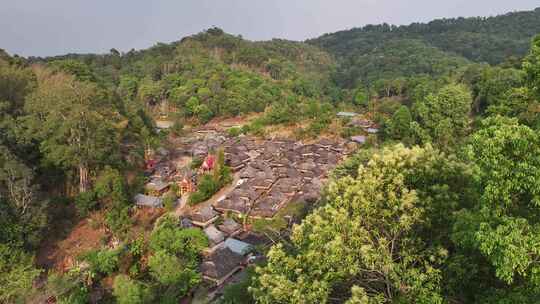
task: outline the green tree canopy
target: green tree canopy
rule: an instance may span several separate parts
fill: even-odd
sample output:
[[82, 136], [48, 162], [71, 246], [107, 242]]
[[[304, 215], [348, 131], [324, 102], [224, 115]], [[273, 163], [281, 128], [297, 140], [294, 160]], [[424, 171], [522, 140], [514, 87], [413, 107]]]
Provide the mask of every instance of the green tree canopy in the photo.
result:
[[447, 214], [456, 207], [460, 199], [453, 195], [451, 189], [459, 189], [466, 180], [462, 165], [445, 157], [431, 147], [407, 149], [399, 145], [374, 154], [369, 162], [359, 165], [357, 177], [345, 176], [332, 181], [328, 186], [325, 206], [315, 211], [293, 230], [290, 244], [278, 244], [269, 251], [267, 265], [258, 268], [255, 283], [251, 290], [258, 303], [331, 303], [336, 302], [361, 303], [443, 303], [441, 288], [442, 273], [440, 266], [449, 254], [444, 245], [448, 231], [443, 228], [448, 221]]
[[451, 84], [444, 87], [435, 94], [430, 94], [422, 101], [415, 103], [413, 110], [416, 122], [413, 127], [416, 131], [416, 135], [421, 142], [432, 142], [442, 147], [451, 146], [463, 140], [468, 133], [471, 120], [470, 118], [472, 99], [470, 91], [466, 86], [458, 84]]
[[40, 149], [48, 161], [64, 168], [77, 170], [79, 177], [79, 188], [81, 192], [88, 190], [90, 171], [100, 164], [110, 163], [118, 154], [118, 135], [113, 126], [114, 111], [103, 91], [99, 90], [97, 86], [88, 82], [79, 82], [72, 76], [61, 74], [52, 74], [44, 70], [38, 70], [38, 87], [35, 92], [29, 95], [25, 108], [28, 114], [24, 119], [24, 123], [28, 126], [28, 135], [40, 142]]
[[491, 303], [510, 303], [518, 294], [523, 298], [523, 302], [532, 302], [537, 298], [540, 284], [538, 260], [540, 256], [538, 245], [540, 238], [538, 219], [540, 215], [540, 160], [538, 156], [540, 152], [540, 138], [536, 132], [525, 126], [518, 124], [516, 120], [500, 117], [493, 117], [484, 121], [481, 129], [472, 136], [471, 142], [467, 148], [468, 155], [474, 162], [475, 177], [478, 190], [481, 195], [479, 200], [469, 209], [460, 211], [454, 229], [454, 241], [466, 252], [472, 252], [481, 256], [479, 266], [485, 261], [493, 272], [481, 272], [484, 279], [493, 281], [487, 293]]

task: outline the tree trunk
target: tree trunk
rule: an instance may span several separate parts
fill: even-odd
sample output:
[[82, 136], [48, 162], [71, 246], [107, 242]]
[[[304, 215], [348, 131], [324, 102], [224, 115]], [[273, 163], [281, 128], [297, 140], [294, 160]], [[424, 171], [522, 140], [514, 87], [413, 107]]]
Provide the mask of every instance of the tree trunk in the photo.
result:
[[79, 167], [79, 191], [80, 193], [85, 192], [88, 190], [88, 169], [86, 165], [82, 164], [80, 164]]

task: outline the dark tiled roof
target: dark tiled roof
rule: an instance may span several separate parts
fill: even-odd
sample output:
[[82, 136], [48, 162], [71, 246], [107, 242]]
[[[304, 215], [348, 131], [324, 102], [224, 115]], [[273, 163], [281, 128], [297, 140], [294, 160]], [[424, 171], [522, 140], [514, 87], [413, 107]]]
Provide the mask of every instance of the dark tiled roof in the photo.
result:
[[207, 260], [202, 263], [201, 268], [201, 272], [207, 277], [219, 280], [224, 277], [240, 265], [244, 259], [243, 255], [237, 254], [232, 251], [227, 247], [223, 247], [216, 250], [209, 256]]
[[228, 218], [229, 219], [225, 219], [222, 224], [218, 226], [219, 229], [224, 232], [228, 234], [231, 234], [239, 230], [242, 226], [236, 222], [232, 219]]
[[191, 214], [190, 218], [194, 221], [199, 222], [206, 222], [218, 215], [218, 213], [210, 207], [206, 207], [196, 212]]

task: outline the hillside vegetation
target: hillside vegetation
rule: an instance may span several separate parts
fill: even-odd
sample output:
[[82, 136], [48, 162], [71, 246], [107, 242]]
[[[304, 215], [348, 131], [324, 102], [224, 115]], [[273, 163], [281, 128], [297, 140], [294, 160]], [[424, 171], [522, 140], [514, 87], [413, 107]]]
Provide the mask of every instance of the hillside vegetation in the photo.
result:
[[494, 65], [506, 62], [515, 63], [516, 58], [522, 58], [527, 53], [531, 37], [540, 32], [540, 8], [533, 11], [518, 12], [492, 17], [459, 18], [434, 20], [428, 23], [414, 23], [406, 26], [380, 25], [369, 25], [359, 28], [327, 34], [306, 42], [320, 47], [338, 58], [340, 64], [338, 81], [342, 86], [350, 87], [361, 83], [369, 85], [379, 78], [387, 78], [408, 77], [419, 74], [440, 75], [446, 71], [441, 65], [451, 69], [468, 61], [479, 63], [485, 62]]
[[[540, 9], [494, 17], [448, 19], [406, 26], [374, 25], [327, 35], [305, 42], [279, 40], [252, 42], [214, 28], [169, 44], [159, 43], [149, 49], [122, 53], [112, 48], [108, 54], [73, 54], [44, 58], [23, 58], [0, 51], [0, 264], [0, 303], [22, 303], [49, 296], [61, 303], [177, 303], [205, 284], [199, 267], [209, 240], [200, 229], [180, 227], [180, 218], [133, 209], [133, 196], [144, 192], [145, 174], [151, 152], [167, 154], [165, 144], [189, 139], [182, 126], [198, 127], [214, 119], [247, 115], [255, 118], [241, 127], [227, 130], [231, 138], [247, 133], [257, 137], [272, 137], [266, 131], [281, 128], [297, 140], [333, 136], [355, 151], [328, 176], [320, 200], [309, 205], [309, 214], [273, 229], [274, 246], [260, 249], [266, 261], [252, 266], [240, 282], [226, 287], [219, 303], [323, 303], [370, 304], [435, 303], [536, 303], [540, 297]], [[206, 173], [206, 190], [197, 192], [201, 201], [219, 189], [214, 184], [229, 173], [223, 150], [212, 174]], [[49, 248], [53, 251], [62, 243], [76, 247], [65, 270], [47, 264]], [[169, 130], [156, 130], [156, 119], [175, 123]], [[163, 194], [169, 208], [175, 203], [177, 189]], [[302, 154], [305, 158], [329, 157], [319, 150]], [[248, 213], [241, 215], [243, 229], [250, 229]], [[355, 111], [349, 118], [337, 118], [337, 111]]]

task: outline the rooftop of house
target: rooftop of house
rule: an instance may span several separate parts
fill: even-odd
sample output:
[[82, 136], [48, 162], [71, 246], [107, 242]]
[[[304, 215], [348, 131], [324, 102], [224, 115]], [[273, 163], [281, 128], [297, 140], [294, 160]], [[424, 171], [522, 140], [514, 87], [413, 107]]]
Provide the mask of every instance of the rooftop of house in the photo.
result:
[[154, 191], [162, 191], [169, 187], [169, 184], [161, 180], [152, 180], [152, 181], [146, 184], [145, 187], [147, 190]]
[[358, 113], [352, 112], [339, 112], [338, 111], [337, 116], [342, 117], [353, 117], [358, 115]]
[[207, 236], [212, 246], [216, 245], [220, 243], [225, 239], [225, 235], [220, 231], [213, 225], [210, 225], [204, 229], [204, 232]]
[[204, 223], [209, 221], [218, 216], [218, 214], [212, 207], [208, 206], [207, 206], [196, 211], [191, 214], [190, 217], [192, 221], [200, 222]]
[[237, 254], [245, 255], [249, 253], [253, 248], [254, 247], [250, 244], [233, 238], [227, 238], [224, 243], [224, 246], [228, 247], [230, 250]]
[[222, 224], [218, 226], [219, 229], [224, 232], [230, 235], [240, 230], [242, 227], [241, 225], [232, 219], [230, 218], [228, 218], [224, 220]]
[[142, 194], [139, 194], [135, 195], [134, 200], [135, 204], [139, 206], [150, 207], [162, 207], [163, 203], [162, 199], [157, 197], [144, 195]]
[[363, 144], [365, 143], [367, 138], [365, 138], [367, 137], [363, 135], [359, 135], [357, 136], [352, 136], [350, 137], [351, 141], [358, 143]]
[[223, 278], [235, 270], [244, 259], [244, 258], [241, 254], [237, 254], [227, 247], [224, 246], [214, 251], [202, 264], [200, 269], [204, 276], [214, 279], [219, 280]]

